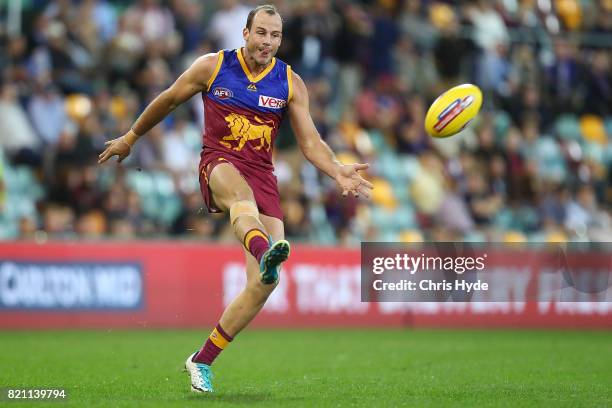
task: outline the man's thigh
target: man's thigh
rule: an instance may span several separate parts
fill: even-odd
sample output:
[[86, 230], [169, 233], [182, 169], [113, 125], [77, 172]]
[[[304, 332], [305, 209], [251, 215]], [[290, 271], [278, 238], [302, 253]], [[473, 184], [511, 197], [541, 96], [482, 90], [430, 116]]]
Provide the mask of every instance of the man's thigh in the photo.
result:
[[216, 207], [223, 211], [228, 211], [232, 204], [237, 201], [244, 200], [249, 200], [255, 202], [253, 193], [249, 185], [234, 165], [230, 163], [222, 163], [215, 166], [211, 171], [209, 185], [212, 195], [212, 199]]

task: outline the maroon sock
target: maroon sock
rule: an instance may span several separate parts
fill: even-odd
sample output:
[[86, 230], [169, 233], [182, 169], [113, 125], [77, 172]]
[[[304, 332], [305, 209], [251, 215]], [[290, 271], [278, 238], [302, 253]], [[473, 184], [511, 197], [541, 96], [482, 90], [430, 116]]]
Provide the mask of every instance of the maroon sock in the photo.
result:
[[233, 337], [229, 336], [221, 327], [218, 323], [207, 340], [204, 345], [191, 361], [206, 364], [210, 366], [216, 358], [233, 339]]
[[267, 237], [265, 233], [259, 229], [254, 228], [250, 230], [245, 234], [244, 243], [245, 248], [255, 257], [258, 262], [260, 262], [263, 255], [269, 248], [270, 244]]

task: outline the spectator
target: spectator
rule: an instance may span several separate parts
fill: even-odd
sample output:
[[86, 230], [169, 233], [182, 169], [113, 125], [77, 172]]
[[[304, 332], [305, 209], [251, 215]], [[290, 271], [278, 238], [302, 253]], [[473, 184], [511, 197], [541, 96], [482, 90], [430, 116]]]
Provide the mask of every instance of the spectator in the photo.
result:
[[599, 50], [594, 53], [591, 60], [591, 64], [587, 72], [585, 101], [584, 112], [596, 114], [603, 117], [612, 114], [612, 75], [610, 57], [609, 52]]
[[476, 225], [483, 226], [490, 224], [494, 217], [498, 212], [502, 205], [503, 201], [500, 194], [492, 193], [482, 172], [475, 171], [468, 174], [467, 183], [467, 190], [465, 197], [469, 207], [470, 213]]
[[576, 192], [576, 198], [568, 203], [565, 210], [566, 212], [565, 226], [580, 237], [587, 237], [589, 230], [594, 230], [593, 233], [600, 239], [604, 238], [610, 239], [612, 235], [610, 220], [610, 216], [600, 209], [595, 197], [593, 188], [589, 185], [581, 185]]
[[176, 119], [175, 126], [162, 137], [162, 151], [165, 168], [167, 168], [178, 176], [184, 176], [196, 169], [199, 163], [198, 146], [201, 141], [201, 135], [195, 126], [189, 123], [184, 116]]
[[[450, 87], [458, 84], [462, 75], [468, 71], [468, 67], [464, 66], [470, 60], [465, 57], [470, 54], [472, 46], [469, 41], [462, 37], [460, 31], [460, 27], [456, 17], [449, 8], [447, 11], [442, 13], [443, 20], [438, 22], [439, 34], [434, 42], [433, 49], [436, 70], [438, 73], [442, 82], [437, 86], [435, 94], [438, 95]], [[443, 9], [446, 7], [441, 5]]]
[[128, 8], [125, 14], [125, 28], [144, 40], [145, 44], [163, 55], [170, 56], [178, 49], [178, 44], [175, 31], [175, 20], [174, 16], [169, 9], [160, 5], [160, 0], [139, 0], [137, 3]]
[[218, 47], [222, 49], [234, 49], [242, 47], [244, 44], [241, 28], [245, 28], [247, 19], [250, 9], [236, 0], [222, 0], [220, 9], [213, 16], [210, 22], [208, 33], [217, 43]]
[[368, 42], [373, 30], [371, 22], [367, 14], [360, 5], [349, 2], [346, 4], [339, 4], [343, 11], [339, 16], [339, 25], [336, 37], [334, 54], [339, 64], [338, 77], [339, 83], [338, 96], [337, 101], [339, 106], [343, 107], [352, 102], [359, 90], [363, 75], [360, 65], [366, 60], [368, 51], [366, 47], [354, 47], [355, 44], [364, 44]]
[[545, 82], [546, 90], [555, 113], [560, 113], [576, 111], [579, 102], [575, 90], [581, 76], [581, 68], [576, 58], [576, 50], [574, 44], [561, 37], [554, 39], [554, 48], [555, 58], [546, 68]]
[[68, 122], [64, 107], [64, 98], [53, 85], [48, 84], [37, 86], [34, 94], [30, 100], [28, 111], [31, 120], [38, 134], [46, 145], [55, 145], [59, 138], [61, 131], [67, 126]]
[[40, 143], [29, 120], [25, 111], [22, 107], [18, 100], [17, 89], [14, 84], [4, 83], [0, 83], [0, 146], [8, 154], [15, 153], [23, 149], [27, 149], [31, 151], [35, 151]]
[[425, 226], [430, 224], [429, 217], [435, 214], [439, 211], [446, 194], [447, 188], [443, 165], [439, 158], [431, 151], [427, 151], [419, 156], [419, 169], [411, 188], [411, 196], [416, 208], [424, 218], [422, 219]]
[[395, 72], [393, 65], [393, 49], [400, 37], [400, 30], [396, 21], [392, 18], [390, 10], [382, 6], [378, 6], [374, 8], [373, 25], [373, 32], [370, 45], [372, 54], [370, 60], [370, 74], [375, 79]]

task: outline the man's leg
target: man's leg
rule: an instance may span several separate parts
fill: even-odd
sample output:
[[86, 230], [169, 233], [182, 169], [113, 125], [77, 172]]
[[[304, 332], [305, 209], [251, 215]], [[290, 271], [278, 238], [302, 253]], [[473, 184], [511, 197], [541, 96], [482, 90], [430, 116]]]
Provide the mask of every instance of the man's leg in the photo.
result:
[[[261, 309], [278, 282], [271, 284], [262, 284], [260, 277], [260, 270], [259, 263], [249, 252], [245, 250], [247, 271], [247, 281], [246, 286], [242, 291], [228, 306], [223, 313], [219, 323], [232, 337], [239, 333], [257, 314]], [[266, 230], [272, 237], [275, 242], [284, 238], [284, 229], [283, 222], [277, 218], [266, 216], [260, 213], [260, 219]]]
[[251, 188], [235, 167], [231, 163], [224, 162], [214, 167], [209, 178], [209, 186], [211, 191], [212, 199], [217, 207], [230, 215], [230, 221], [236, 238], [259, 262], [264, 252], [269, 248], [268, 234], [260, 220], [257, 206]]
[[[243, 243], [246, 236], [252, 231], [262, 231], [266, 238], [270, 235], [275, 242], [284, 238], [284, 227], [281, 220], [258, 213], [252, 191], [248, 184], [233, 165], [225, 163], [216, 166], [210, 177], [210, 184], [215, 202], [222, 210], [236, 208], [237, 204], [242, 205], [248, 200], [255, 208], [256, 215], [249, 211], [244, 214], [234, 214], [233, 226], [235, 234], [238, 240]], [[237, 334], [250, 322], [263, 306], [268, 297], [276, 287], [277, 283], [269, 284], [262, 283], [260, 277], [260, 263], [255, 254], [245, 245], [245, 249], [247, 272], [247, 283], [245, 288], [225, 310], [220, 320], [220, 324], [229, 336], [233, 336]], [[249, 203], [244, 206], [250, 208]]]
[[250, 321], [257, 315], [276, 286], [278, 281], [269, 284], [262, 283], [260, 263], [256, 258], [257, 255], [245, 240], [254, 235], [251, 240], [260, 238], [258, 230], [266, 239], [266, 249], [270, 248], [267, 240], [268, 234], [276, 241], [284, 239], [284, 230], [282, 221], [276, 218], [258, 214], [252, 191], [244, 179], [232, 164], [224, 163], [216, 166], [210, 177], [210, 186], [216, 206], [223, 210], [229, 210], [233, 228], [237, 239], [244, 243], [245, 249], [247, 272], [247, 284], [243, 290], [224, 311], [219, 322], [200, 351], [193, 356], [192, 361], [203, 365], [210, 366], [217, 356]]

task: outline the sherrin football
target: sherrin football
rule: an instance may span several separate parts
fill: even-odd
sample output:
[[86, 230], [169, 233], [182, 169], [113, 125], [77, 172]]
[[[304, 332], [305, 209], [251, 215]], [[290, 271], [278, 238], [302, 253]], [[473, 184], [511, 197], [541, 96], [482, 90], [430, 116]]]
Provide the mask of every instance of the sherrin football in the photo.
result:
[[452, 88], [438, 97], [432, 104], [427, 113], [425, 120], [425, 129], [431, 136], [439, 138], [445, 138], [453, 135], [464, 129], [474, 118], [478, 113], [482, 104], [482, 92], [478, 87], [472, 84], [464, 84]]

